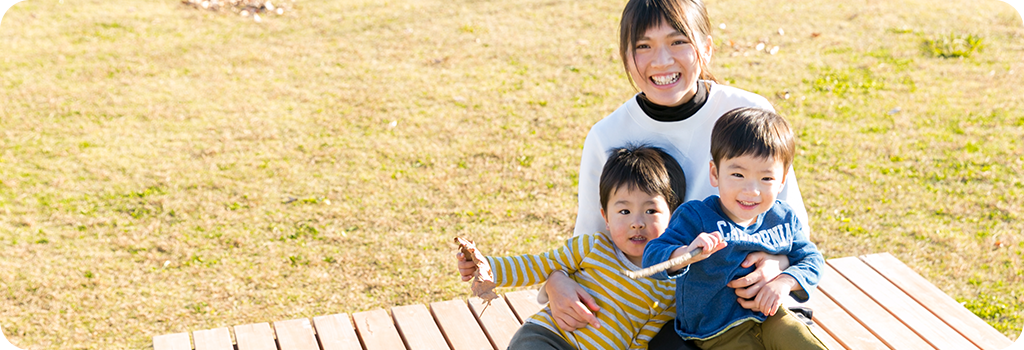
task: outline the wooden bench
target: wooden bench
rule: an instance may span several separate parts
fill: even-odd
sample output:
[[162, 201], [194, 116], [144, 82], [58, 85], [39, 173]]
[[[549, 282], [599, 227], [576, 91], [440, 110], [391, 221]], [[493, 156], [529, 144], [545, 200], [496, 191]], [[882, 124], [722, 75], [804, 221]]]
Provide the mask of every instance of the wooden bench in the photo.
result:
[[[412, 305], [347, 314], [339, 314], [292, 320], [243, 325], [182, 333], [154, 336], [154, 350], [278, 350], [395, 349], [504, 349], [522, 321], [542, 308], [536, 302], [536, 290], [509, 292], [493, 302], [482, 315], [483, 304], [480, 299], [442, 301], [424, 305]], [[1011, 341], [890, 254], [885, 253], [856, 257], [829, 259], [819, 288], [805, 305], [813, 309], [814, 331], [832, 349], [976, 349], [999, 350], [1010, 347]]]

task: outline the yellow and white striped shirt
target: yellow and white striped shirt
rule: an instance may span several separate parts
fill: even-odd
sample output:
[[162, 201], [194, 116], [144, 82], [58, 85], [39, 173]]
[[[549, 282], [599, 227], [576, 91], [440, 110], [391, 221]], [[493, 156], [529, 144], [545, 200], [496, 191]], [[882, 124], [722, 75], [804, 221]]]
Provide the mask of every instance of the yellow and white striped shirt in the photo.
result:
[[646, 349], [649, 341], [667, 322], [675, 318], [675, 280], [660, 281], [650, 278], [631, 279], [621, 274], [621, 269], [638, 270], [639, 266], [633, 265], [605, 234], [599, 232], [593, 234], [576, 236], [568, 240], [565, 246], [542, 254], [505, 257], [488, 257], [498, 286], [526, 286], [542, 283], [555, 270], [565, 271], [593, 297], [600, 308], [596, 314], [602, 326], [599, 330], [591, 326], [571, 332], [562, 331], [553, 320], [549, 305], [526, 321], [540, 325], [561, 336], [579, 349]]

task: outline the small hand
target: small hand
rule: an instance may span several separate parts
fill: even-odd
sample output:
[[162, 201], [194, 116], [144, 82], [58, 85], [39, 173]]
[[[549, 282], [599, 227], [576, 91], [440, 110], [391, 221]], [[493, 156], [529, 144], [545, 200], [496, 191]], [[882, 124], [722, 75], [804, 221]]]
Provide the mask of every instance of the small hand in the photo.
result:
[[460, 252], [456, 253], [457, 262], [457, 267], [461, 276], [462, 281], [468, 281], [472, 279], [477, 270], [477, 266], [474, 262], [466, 260], [464, 254]]
[[711, 233], [702, 233], [695, 238], [687, 247], [688, 251], [697, 248], [702, 248], [703, 252], [694, 259], [693, 262], [700, 261], [710, 257], [710, 255], [726, 247], [728, 244], [719, 232], [715, 232]]

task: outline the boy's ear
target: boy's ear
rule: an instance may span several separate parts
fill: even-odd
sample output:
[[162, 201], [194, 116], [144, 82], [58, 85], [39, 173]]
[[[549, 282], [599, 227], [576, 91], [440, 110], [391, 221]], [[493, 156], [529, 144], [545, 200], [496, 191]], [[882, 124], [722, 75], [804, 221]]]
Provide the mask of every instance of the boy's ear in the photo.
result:
[[610, 230], [608, 218], [607, 216], [604, 208], [601, 208], [600, 212], [601, 212], [602, 217], [604, 220], [606, 224], [606, 230], [609, 231], [608, 233], [610, 234]]
[[709, 175], [710, 182], [712, 187], [718, 187], [718, 174], [716, 166], [713, 160], [709, 162], [709, 167], [710, 167], [709, 171], [710, 177]]

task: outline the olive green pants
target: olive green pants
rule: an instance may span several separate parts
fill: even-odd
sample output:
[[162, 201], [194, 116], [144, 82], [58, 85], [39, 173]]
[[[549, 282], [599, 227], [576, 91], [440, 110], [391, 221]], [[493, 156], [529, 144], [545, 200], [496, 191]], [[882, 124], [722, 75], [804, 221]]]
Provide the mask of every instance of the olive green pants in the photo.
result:
[[745, 350], [756, 349], [775, 350], [790, 349], [794, 350], [811, 349], [828, 349], [811, 331], [809, 327], [784, 307], [780, 307], [776, 314], [771, 316], [762, 323], [748, 321], [740, 324], [715, 337], [703, 341], [695, 340], [695, 344], [702, 349], [729, 350]]

